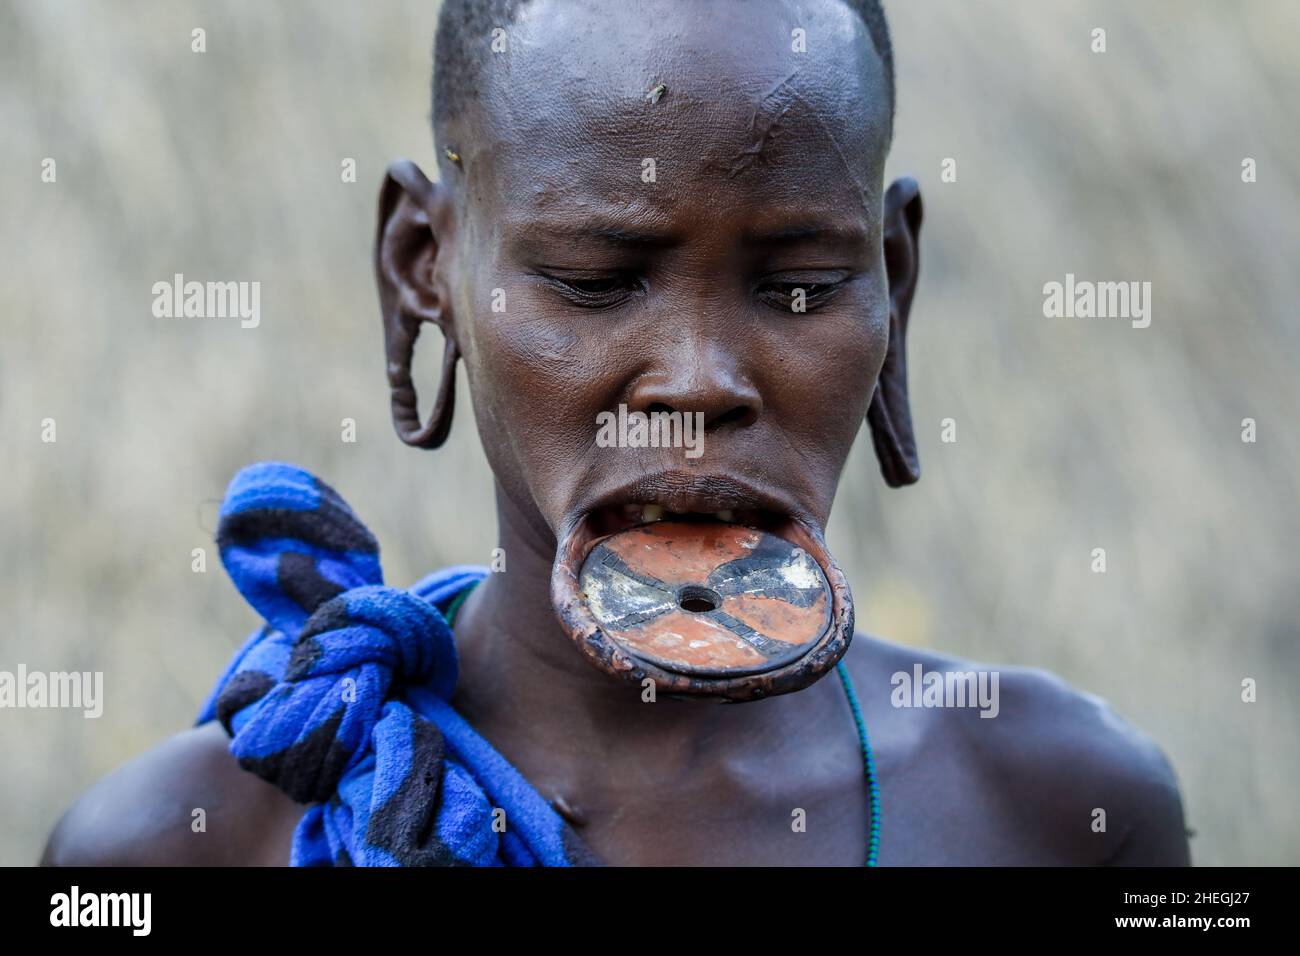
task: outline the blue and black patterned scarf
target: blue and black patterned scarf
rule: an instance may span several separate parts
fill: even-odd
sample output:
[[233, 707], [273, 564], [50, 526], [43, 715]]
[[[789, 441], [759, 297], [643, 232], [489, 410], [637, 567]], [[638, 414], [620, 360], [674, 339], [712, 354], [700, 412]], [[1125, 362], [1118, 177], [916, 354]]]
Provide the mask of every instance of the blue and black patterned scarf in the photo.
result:
[[240, 592], [268, 622], [237, 652], [200, 713], [198, 725], [217, 718], [231, 736], [231, 751], [242, 765], [308, 807], [295, 832], [290, 863], [296, 866], [571, 865], [597, 862], [546, 800], [449, 705], [458, 679], [456, 649], [444, 614], [488, 572], [482, 567], [458, 566], [432, 574], [408, 591], [383, 585], [376, 540], [334, 490], [304, 470], [283, 463], [262, 463], [244, 469], [231, 482], [219, 516], [218, 541], [223, 563]]

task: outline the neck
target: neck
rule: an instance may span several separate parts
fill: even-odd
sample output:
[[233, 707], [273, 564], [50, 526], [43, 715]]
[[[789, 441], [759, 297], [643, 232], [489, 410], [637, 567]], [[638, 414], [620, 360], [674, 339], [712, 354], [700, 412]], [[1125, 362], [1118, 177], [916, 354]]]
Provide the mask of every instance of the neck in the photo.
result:
[[499, 545], [505, 554], [506, 571], [490, 574], [469, 596], [458, 612], [455, 631], [462, 672], [454, 706], [509, 758], [533, 744], [550, 748], [551, 761], [571, 753], [576, 764], [597, 753], [607, 762], [614, 753], [634, 758], [652, 751], [660, 760], [693, 760], [713, 751], [757, 751], [770, 744], [769, 734], [790, 735], [793, 727], [805, 732], [836, 718], [835, 681], [821, 681], [801, 692], [743, 704], [661, 699], [653, 703], [643, 702], [641, 685], [604, 674], [589, 664], [558, 623], [550, 601], [550, 578], [556, 550], [553, 536], [538, 532], [498, 488]]

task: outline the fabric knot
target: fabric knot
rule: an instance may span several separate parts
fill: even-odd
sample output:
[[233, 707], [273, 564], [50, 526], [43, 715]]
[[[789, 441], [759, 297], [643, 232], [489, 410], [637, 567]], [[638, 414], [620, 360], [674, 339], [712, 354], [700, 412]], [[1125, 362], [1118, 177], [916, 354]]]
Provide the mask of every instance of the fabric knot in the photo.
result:
[[232, 481], [222, 507], [217, 537], [222, 560], [236, 587], [268, 623], [248, 639], [218, 682], [198, 720], [220, 719], [241, 766], [271, 782], [297, 801], [311, 804], [295, 832], [291, 861], [295, 865], [567, 865], [584, 849], [545, 800], [449, 706], [459, 676], [454, 640], [442, 611], [488, 572], [483, 568], [461, 566], [431, 575], [410, 591], [384, 586], [375, 539], [336, 492], [307, 471], [282, 463], [261, 463], [242, 470]]
[[437, 608], [406, 590], [383, 586], [376, 540], [334, 490], [304, 470], [280, 463], [262, 463], [242, 470], [232, 482], [223, 505], [217, 536], [223, 562], [237, 587], [268, 620], [267, 647], [224, 686], [217, 700], [218, 714], [232, 736], [232, 751], [243, 765], [301, 802], [324, 801], [368, 750], [372, 731], [396, 685], [422, 684], [440, 696], [451, 697], [457, 681], [457, 661], [451, 632]]
[[284, 679], [292, 681], [329, 674], [344, 674], [365, 664], [374, 664], [399, 681], [426, 684], [439, 696], [450, 697], [454, 691], [458, 667], [452, 634], [441, 614], [431, 605], [407, 590], [378, 585], [356, 587], [324, 603], [306, 620], [290, 658]]

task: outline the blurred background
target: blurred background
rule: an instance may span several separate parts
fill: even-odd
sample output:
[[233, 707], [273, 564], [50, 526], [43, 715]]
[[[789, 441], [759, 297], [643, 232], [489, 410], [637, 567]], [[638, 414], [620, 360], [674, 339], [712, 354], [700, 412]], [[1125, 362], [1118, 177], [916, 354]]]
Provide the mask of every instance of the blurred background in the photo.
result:
[[[1300, 6], [1290, 0], [1101, 2], [898, 0], [888, 5], [898, 65], [898, 119], [890, 172], [917, 176], [926, 202], [921, 281], [908, 348], [924, 479], [905, 491], [883, 486], [867, 436], [861, 435], [842, 482], [829, 538], [857, 596], [861, 630], [994, 663], [1041, 666], [1102, 697], [1164, 747], [1180, 777], [1198, 864], [1300, 864], [1298, 641], [1300, 264]], [[33, 863], [58, 816], [89, 783], [191, 722], [220, 670], [257, 621], [225, 577], [211, 540], [223, 486], [241, 465], [269, 457], [301, 463], [337, 487], [382, 540], [388, 580], [403, 584], [450, 562], [487, 563], [495, 538], [490, 476], [464, 403], [448, 446], [430, 455], [405, 448], [391, 432], [370, 255], [376, 192], [387, 160], [403, 154], [436, 171], [426, 115], [436, 2], [258, 2], [0, 0], [0, 424], [4, 435], [0, 504], [0, 669], [104, 671], [106, 706], [98, 721], [69, 710], [0, 710], [0, 863]], [[242, 330], [237, 320], [155, 320], [151, 286], [174, 275], [262, 282], [261, 327]], [[1122, 320], [1044, 319], [1042, 285], [1065, 277], [1152, 282], [1153, 324], [1141, 331]], [[435, 336], [418, 354], [427, 398], [442, 350]], [[208, 549], [208, 573], [191, 572], [191, 549]], [[1090, 51], [1092, 28], [1107, 29], [1107, 53]], [[1090, 571], [1095, 547], [1107, 549], [1107, 574]], [[340, 419], [356, 420], [356, 443], [340, 441]], [[1242, 679], [1257, 680], [1258, 702], [1241, 702]], [[57, 160], [57, 183], [40, 181], [43, 158]], [[1242, 158], [1256, 160], [1258, 182], [1242, 183]], [[193, 28], [206, 29], [206, 54], [191, 53]], [[1244, 417], [1257, 420], [1257, 443], [1240, 440]], [[57, 420], [57, 443], [40, 441], [45, 417]], [[945, 157], [957, 159], [957, 182], [939, 179]], [[356, 159], [357, 183], [341, 182], [343, 159]], [[955, 420], [957, 442], [940, 441], [942, 419]]]

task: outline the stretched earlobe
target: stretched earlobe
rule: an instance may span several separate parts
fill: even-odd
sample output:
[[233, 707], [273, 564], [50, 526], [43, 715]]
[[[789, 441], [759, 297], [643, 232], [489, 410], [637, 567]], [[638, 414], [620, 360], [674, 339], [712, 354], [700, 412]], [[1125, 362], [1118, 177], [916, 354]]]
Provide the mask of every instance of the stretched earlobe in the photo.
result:
[[[446, 293], [439, 285], [434, 267], [443, 236], [444, 197], [438, 186], [431, 182], [413, 162], [401, 159], [391, 164], [380, 192], [374, 261], [382, 314], [393, 425], [400, 439], [410, 446], [430, 449], [440, 447], [449, 435], [454, 410], [456, 365], [460, 354], [451, 325]], [[442, 371], [433, 408], [427, 422], [420, 421], [412, 367], [415, 345], [423, 322], [436, 324], [444, 334], [445, 344]]]
[[884, 219], [884, 255], [889, 284], [890, 312], [889, 340], [886, 355], [867, 414], [872, 440], [884, 479], [891, 488], [909, 485], [920, 479], [920, 469], [907, 389], [906, 336], [911, 305], [919, 272], [919, 231], [922, 219], [922, 206], [918, 184], [910, 176], [894, 181], [886, 193]]
[[388, 368], [388, 375], [391, 397], [391, 414], [395, 430], [404, 443], [413, 447], [435, 449], [441, 446], [449, 435], [454, 412], [456, 364], [460, 356], [454, 337], [446, 334], [442, 368], [434, 405], [427, 422], [422, 425], [419, 418], [417, 395], [411, 371], [415, 339], [418, 335], [418, 326], [414, 326], [398, 347], [404, 351], [404, 356], [394, 362], [391, 344]]

